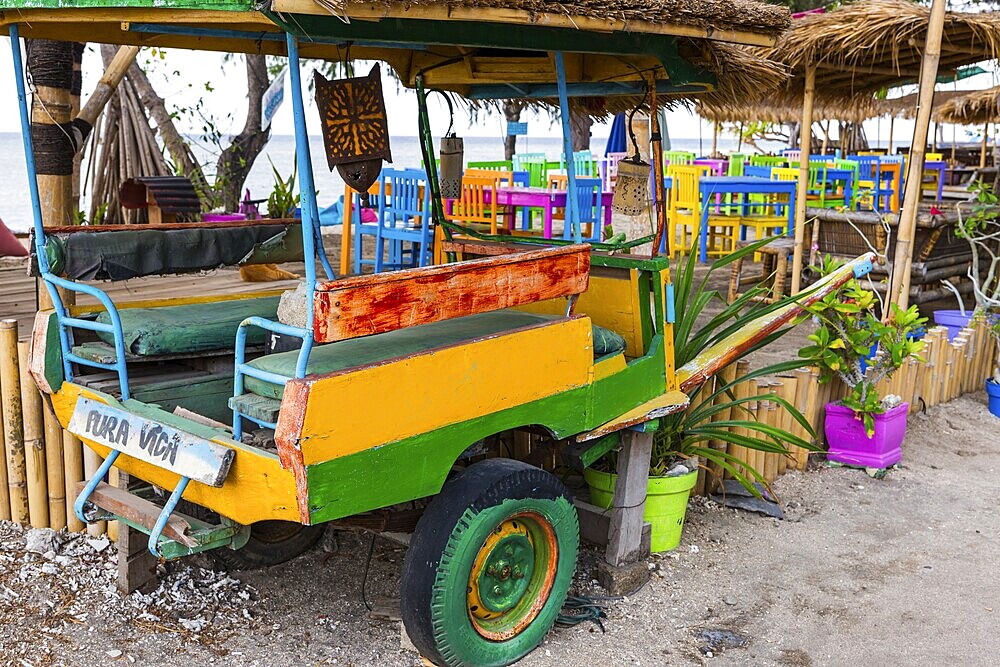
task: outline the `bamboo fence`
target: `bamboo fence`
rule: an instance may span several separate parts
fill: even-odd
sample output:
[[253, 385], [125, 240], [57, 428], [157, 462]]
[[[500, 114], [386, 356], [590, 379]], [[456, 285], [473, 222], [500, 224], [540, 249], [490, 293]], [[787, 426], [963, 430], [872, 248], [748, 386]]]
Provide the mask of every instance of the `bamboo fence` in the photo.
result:
[[[0, 518], [35, 527], [85, 531], [94, 537], [105, 533], [113, 540], [118, 532], [115, 522], [99, 522], [86, 527], [72, 512], [78, 484], [99, 467], [101, 459], [72, 434], [62, 429], [45, 397], [41, 395], [27, 369], [28, 343], [19, 343], [16, 320], [4, 320], [0, 322], [0, 395], [3, 405], [0, 466]], [[914, 412], [948, 402], [962, 394], [981, 390], [996, 358], [995, 342], [983, 321], [974, 321], [949, 343], [946, 328], [931, 328], [925, 337], [924, 362], [909, 360], [898, 372], [878, 385], [881, 393], [900, 395]], [[805, 416], [822, 444], [825, 405], [843, 396], [845, 388], [837, 382], [820, 385], [816, 369], [801, 369], [783, 376], [739, 383], [735, 388], [736, 397], [757, 397], [746, 406], [755, 419], [790, 430], [807, 440], [807, 432], [772, 398], [777, 395], [793, 403]], [[711, 442], [710, 447], [722, 449], [762, 473], [769, 482], [788, 471], [806, 469], [810, 452], [796, 448], [786, 454], [760, 452], [720, 442]], [[515, 432], [509, 454], [552, 470], [558, 463], [555, 449], [539, 435]], [[713, 492], [721, 471], [704, 466], [695, 490], [700, 493]], [[741, 361], [723, 370], [712, 381], [729, 381], [749, 373], [749, 363]], [[720, 421], [747, 416], [722, 413], [715, 418]], [[117, 484], [116, 471], [113, 467], [108, 482]]]
[[[985, 322], [978, 320], [972, 322], [950, 342], [945, 327], [936, 327], [929, 330], [924, 338], [926, 345], [921, 355], [925, 361], [910, 359], [891, 377], [883, 380], [876, 386], [881, 395], [896, 394], [908, 403], [910, 414], [948, 402], [964, 394], [982, 390], [985, 379], [990, 376], [997, 358], [996, 343]], [[747, 404], [747, 412], [741, 415], [733, 415], [733, 419], [745, 419], [750, 415], [753, 419], [788, 430], [806, 440], [810, 439], [807, 431], [770, 397], [776, 395], [785, 398], [801, 412], [816, 434], [815, 443], [825, 447], [823, 428], [826, 404], [837, 401], [847, 393], [846, 387], [838, 380], [820, 386], [818, 371], [814, 368], [803, 368], [783, 376], [740, 383], [735, 387], [734, 396], [738, 398], [757, 395], [758, 400]], [[728, 444], [728, 453], [760, 472], [769, 483], [787, 471], [807, 469], [810, 451], [794, 447], [785, 455], [760, 452]], [[707, 465], [702, 468], [694, 493], [707, 493], [712, 491], [718, 471]], [[748, 364], [740, 361], [728, 375], [718, 374], [724, 381], [745, 375], [749, 370]]]

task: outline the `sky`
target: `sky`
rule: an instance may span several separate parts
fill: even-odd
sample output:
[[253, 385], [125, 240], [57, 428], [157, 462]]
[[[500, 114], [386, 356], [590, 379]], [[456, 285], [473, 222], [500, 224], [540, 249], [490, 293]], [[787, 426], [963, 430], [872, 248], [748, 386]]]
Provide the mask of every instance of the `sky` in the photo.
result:
[[[164, 59], [155, 61], [152, 79], [158, 92], [171, 104], [189, 108], [202, 99], [209, 114], [217, 118], [219, 128], [225, 133], [237, 133], [242, 125], [246, 107], [244, 68], [239, 61], [225, 63], [221, 54], [174, 49], [166, 51]], [[391, 136], [413, 136], [417, 134], [416, 97], [412, 91], [398, 89], [398, 84], [383, 73], [384, 87]], [[0, 40], [0, 132], [19, 132], [19, 123], [14, 88], [9, 38]], [[670, 137], [696, 139], [702, 135], [708, 149], [712, 134], [711, 124], [684, 110], [668, 111], [667, 124]], [[463, 110], [456, 110], [455, 128], [463, 136], [503, 136], [504, 122], [499, 114], [484, 115], [474, 125]], [[94, 87], [102, 69], [99, 55], [93, 45], [84, 56], [84, 95]], [[528, 113], [529, 136], [559, 136], [560, 128], [546, 116]], [[432, 94], [429, 99], [431, 120], [435, 135], [443, 134], [448, 125], [448, 112], [440, 97]], [[293, 135], [291, 104], [287, 98], [274, 120], [273, 133]], [[975, 90], [996, 85], [996, 74], [990, 73], [957, 82], [958, 89]], [[887, 141], [888, 120], [866, 122], [865, 129], [870, 141]], [[910, 121], [900, 120], [895, 123], [894, 141], [908, 143], [914, 127]], [[307, 118], [310, 124], [310, 133], [318, 132], [318, 115], [307, 93]], [[200, 124], [187, 120], [180, 127], [182, 132], [198, 133]], [[608, 135], [608, 124], [594, 126], [592, 133], [596, 138]], [[959, 141], [970, 138], [962, 128], [955, 133]], [[945, 129], [945, 141], [951, 141], [951, 127]], [[947, 84], [938, 89], [954, 89], [955, 85]], [[149, 58], [147, 50], [139, 58]], [[916, 89], [911, 87], [902, 93]], [[210, 93], [205, 84], [212, 88]]]

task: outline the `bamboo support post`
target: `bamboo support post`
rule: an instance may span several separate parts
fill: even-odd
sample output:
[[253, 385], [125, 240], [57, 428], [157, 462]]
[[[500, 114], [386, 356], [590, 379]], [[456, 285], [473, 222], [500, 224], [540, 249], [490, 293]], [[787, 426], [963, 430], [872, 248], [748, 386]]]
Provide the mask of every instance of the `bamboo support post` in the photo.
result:
[[[84, 474], [88, 480], [95, 474], [102, 463], [101, 457], [93, 450], [90, 447], [82, 446], [83, 452]], [[97, 537], [107, 532], [107, 521], [97, 521], [87, 525], [86, 532], [92, 537]]]
[[796, 196], [793, 263], [790, 293], [794, 295], [800, 292], [803, 261], [806, 209], [809, 174], [809, 158], [811, 151], [811, 131], [813, 115], [813, 104], [815, 92], [816, 65], [811, 63], [806, 65], [802, 117], [800, 128], [801, 139], [800, 146], [802, 153]]
[[11, 520], [26, 526], [29, 522], [26, 469], [23, 424], [17, 342], [17, 320], [8, 319], [0, 322], [0, 393], [3, 405], [3, 423], [7, 468], [7, 480], [10, 497]]
[[[756, 389], [758, 397], [757, 404], [756, 419], [759, 424], [770, 425], [769, 419], [771, 410], [769, 397], [770, 395], [770, 382], [758, 380]], [[772, 460], [770, 454], [762, 451], [754, 450], [754, 467], [765, 479], [769, 483], [774, 480], [770, 470]], [[754, 436], [761, 439], [767, 439], [761, 432], [755, 432]]]
[[46, 463], [45, 457], [44, 424], [41, 395], [28, 369], [29, 343], [25, 341], [18, 344], [19, 374], [23, 420], [22, 426], [25, 456], [25, 464], [30, 526], [37, 528], [46, 528], [50, 526], [49, 517]]
[[913, 185], [905, 189], [903, 205], [896, 234], [896, 246], [891, 275], [891, 287], [888, 293], [888, 301], [897, 303], [903, 309], [908, 308], [913, 249], [917, 212], [922, 193], [922, 181], [927, 133], [931, 118], [933, 100], [941, 52], [942, 35], [946, 4], [945, 0], [933, 0], [922, 61], [916, 118], [907, 167], [906, 182]]
[[989, 131], [989, 123], [986, 123], [983, 132], [983, 138], [981, 144], [979, 167], [981, 169], [986, 167], [988, 149]]
[[76, 496], [77, 485], [83, 480], [84, 473], [83, 452], [83, 445], [79, 438], [67, 430], [63, 430], [63, 449], [64, 471], [66, 506], [67, 528], [73, 532], [79, 532], [85, 530], [85, 524], [77, 518], [73, 506]]
[[46, 402], [44, 409], [43, 419], [44, 423], [45, 451], [49, 513], [49, 524], [51, 528], [58, 530], [67, 527], [66, 513], [65, 473], [62, 436], [62, 427], [54, 413]]

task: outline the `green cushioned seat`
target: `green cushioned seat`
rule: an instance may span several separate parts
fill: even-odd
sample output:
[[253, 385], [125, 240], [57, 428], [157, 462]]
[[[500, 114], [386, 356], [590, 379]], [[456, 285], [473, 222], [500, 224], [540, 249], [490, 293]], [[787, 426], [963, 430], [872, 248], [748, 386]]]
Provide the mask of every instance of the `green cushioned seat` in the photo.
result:
[[[190, 353], [234, 347], [237, 328], [241, 321], [250, 316], [258, 316], [275, 321], [280, 297], [275, 296], [151, 308], [129, 308], [119, 310], [126, 349], [133, 354], [144, 356]], [[263, 345], [266, 332], [256, 327], [249, 327], [247, 339], [248, 345]], [[114, 345], [114, 339], [111, 333], [98, 332], [98, 336], [105, 342]], [[97, 318], [99, 322], [110, 323], [110, 315], [103, 311]]]
[[[307, 370], [307, 374], [322, 374], [373, 363], [399, 356], [417, 353], [463, 341], [558, 319], [553, 316], [535, 314], [512, 310], [502, 310], [446, 320], [434, 323], [400, 329], [377, 335], [347, 340], [315, 347], [311, 352]], [[298, 350], [266, 355], [249, 362], [250, 367], [285, 376], [294, 376]], [[623, 352], [626, 346], [625, 340], [615, 333], [594, 325], [594, 358]], [[285, 388], [247, 376], [245, 382], [246, 391], [265, 397], [280, 398]]]

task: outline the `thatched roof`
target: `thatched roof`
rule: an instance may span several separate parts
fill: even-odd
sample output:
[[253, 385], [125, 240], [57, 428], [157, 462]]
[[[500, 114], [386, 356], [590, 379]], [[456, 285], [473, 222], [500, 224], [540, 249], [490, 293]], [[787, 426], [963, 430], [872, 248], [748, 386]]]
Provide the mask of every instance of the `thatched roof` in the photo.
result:
[[[879, 113], [875, 114], [900, 118], [912, 119], [916, 117], [918, 95], [914, 93], [902, 97], [879, 100], [877, 106]], [[968, 93], [968, 91], [935, 91], [932, 108], [935, 114], [947, 103]]]
[[965, 93], [955, 97], [942, 104], [935, 113], [935, 119], [942, 122], [966, 125], [984, 125], [988, 123], [1000, 121], [1000, 86], [989, 89]]
[[[818, 102], [843, 103], [915, 80], [919, 75], [930, 12], [929, 7], [905, 0], [864, 0], [840, 6], [832, 11], [809, 14], [793, 20], [791, 28], [782, 35], [773, 47], [757, 49], [761, 55], [784, 62], [794, 69], [796, 76], [784, 92], [784, 102], [790, 106], [801, 105], [804, 72], [807, 64], [816, 64], [816, 98]], [[945, 21], [939, 71], [946, 72], [981, 61], [995, 59], [1000, 55], [1000, 12], [947, 12]]]
[[331, 12], [345, 16], [353, 16], [352, 6], [362, 4], [372, 7], [383, 7], [385, 16], [396, 16], [404, 12], [414, 17], [428, 9], [440, 10], [445, 7], [449, 15], [455, 18], [467, 18], [460, 10], [473, 10], [482, 14], [481, 19], [488, 20], [485, 10], [524, 12], [532, 16], [535, 22], [543, 25], [551, 23], [551, 17], [564, 17], [570, 19], [594, 19], [606, 24], [608, 29], [623, 29], [644, 33], [642, 24], [657, 26], [673, 25], [694, 27], [716, 31], [730, 31], [776, 35], [789, 26], [790, 16], [788, 9], [756, 0], [572, 0], [557, 2], [542, 0], [401, 0], [370, 0], [366, 4], [348, 0], [315, 0]]
[[[762, 102], [754, 103], [716, 104], [709, 100], [698, 102], [697, 112], [700, 116], [714, 122], [758, 122], [788, 124], [801, 121], [802, 115], [801, 106], [774, 104], [765, 98]], [[847, 105], [839, 104], [821, 104], [813, 107], [813, 121], [823, 121], [827, 120], [851, 122], [860, 122], [881, 115], [882, 111], [874, 99], [865, 102]]]

